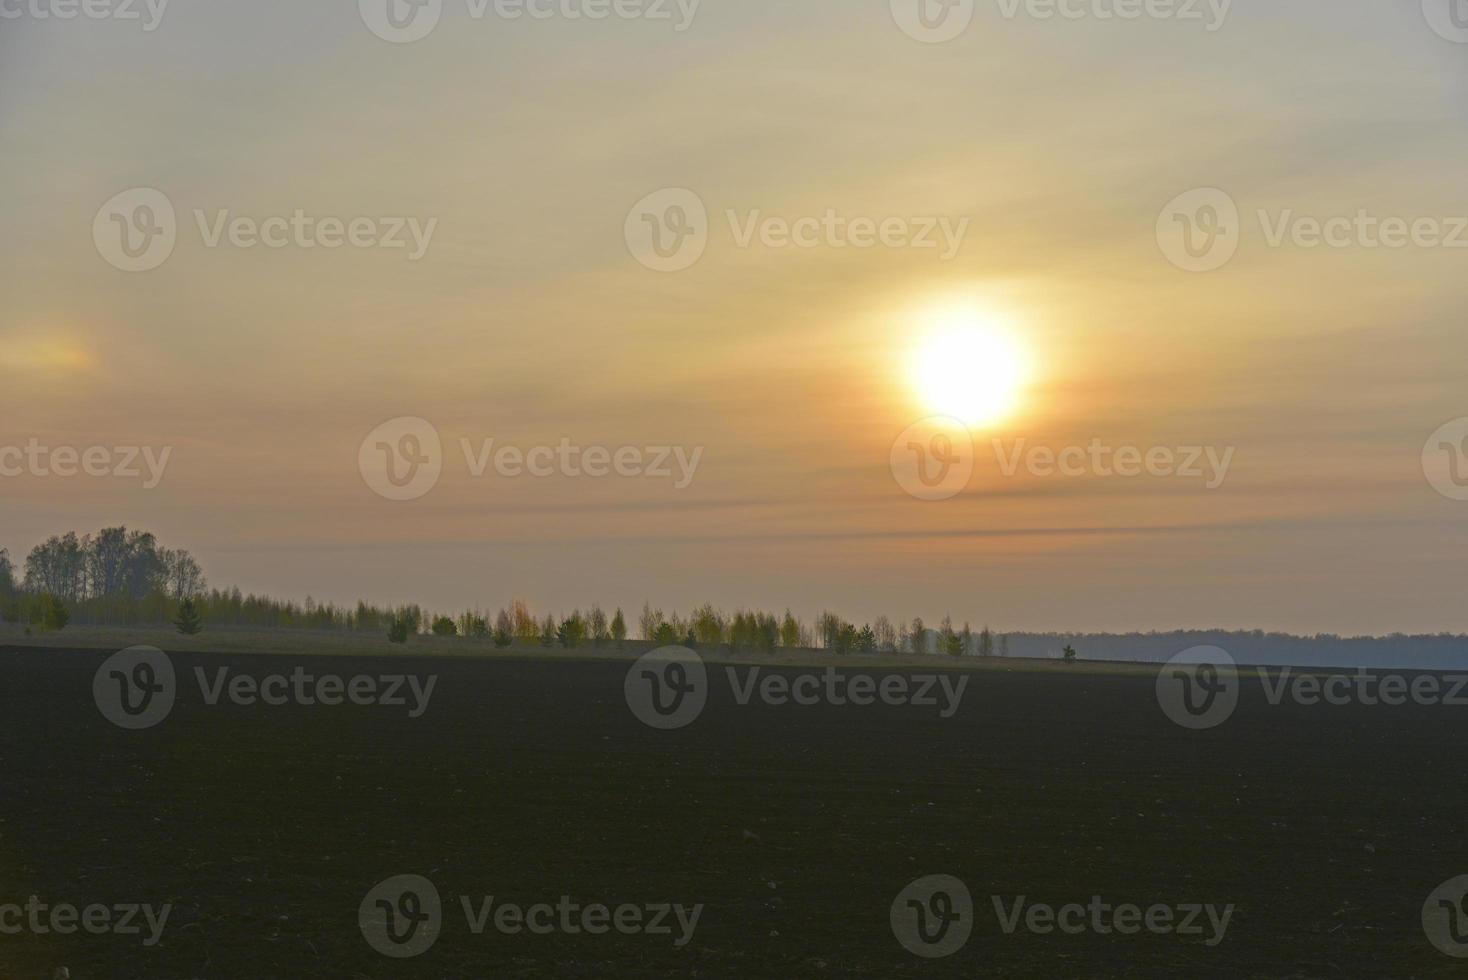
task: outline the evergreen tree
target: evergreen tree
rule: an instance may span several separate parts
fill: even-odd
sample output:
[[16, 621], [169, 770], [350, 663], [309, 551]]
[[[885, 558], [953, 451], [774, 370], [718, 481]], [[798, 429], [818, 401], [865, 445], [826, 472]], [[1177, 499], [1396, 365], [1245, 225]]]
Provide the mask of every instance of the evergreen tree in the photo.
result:
[[578, 610], [562, 621], [557, 631], [557, 640], [563, 648], [568, 649], [578, 647], [586, 633], [585, 623]]
[[622, 610], [618, 607], [615, 612], [610, 628], [611, 635], [612, 639], [616, 642], [619, 649], [623, 646], [627, 636], [627, 628]]
[[202, 622], [194, 601], [191, 597], [185, 597], [179, 605], [178, 617], [173, 621], [179, 633], [186, 635], [196, 635], [202, 631]]

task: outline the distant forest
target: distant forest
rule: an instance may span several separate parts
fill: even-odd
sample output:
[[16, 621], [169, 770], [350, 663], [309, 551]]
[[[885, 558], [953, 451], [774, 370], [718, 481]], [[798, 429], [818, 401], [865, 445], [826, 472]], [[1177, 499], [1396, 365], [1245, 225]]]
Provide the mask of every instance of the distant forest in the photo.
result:
[[153, 534], [115, 526], [91, 534], [54, 536], [33, 549], [18, 570], [7, 551], [0, 548], [0, 622], [37, 631], [60, 630], [69, 625], [139, 627], [177, 625], [185, 603], [204, 628], [308, 629], [373, 633], [404, 643], [414, 635], [478, 638], [501, 646], [571, 647], [635, 642], [737, 652], [773, 652], [779, 649], [821, 649], [843, 654], [907, 653], [1061, 659], [1068, 647], [1083, 660], [1160, 662], [1191, 646], [1219, 646], [1241, 664], [1451, 668], [1468, 666], [1468, 637], [1452, 634], [1351, 637], [1219, 630], [1134, 633], [997, 633], [946, 617], [934, 628], [919, 618], [894, 622], [884, 615], [862, 626], [825, 611], [809, 624], [792, 614], [741, 610], [728, 614], [707, 603], [685, 616], [644, 605], [630, 627], [621, 608], [609, 614], [597, 605], [563, 615], [537, 616], [526, 601], [517, 598], [493, 614], [475, 608], [452, 615], [429, 612], [417, 604], [381, 607], [360, 601], [353, 607], [242, 594], [239, 589], [210, 588], [199, 564], [187, 551], [161, 547]]

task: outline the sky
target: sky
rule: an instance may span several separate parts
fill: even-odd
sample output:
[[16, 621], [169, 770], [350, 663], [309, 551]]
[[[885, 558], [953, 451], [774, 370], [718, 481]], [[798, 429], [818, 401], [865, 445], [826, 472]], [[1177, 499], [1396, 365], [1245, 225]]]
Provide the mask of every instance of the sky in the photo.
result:
[[[299, 598], [495, 608], [520, 595], [538, 609], [738, 606], [969, 621], [1007, 631], [1250, 628], [1346, 633], [1468, 631], [1461, 589], [1468, 497], [1447, 447], [1468, 454], [1468, 275], [1468, 39], [1443, 0], [1198, 4], [1182, 16], [1109, 17], [1116, 0], [1066, 0], [1056, 18], [1043, 0], [968, 0], [917, 19], [916, 0], [621, 2], [622, 17], [580, 18], [597, 0], [557, 0], [515, 19], [511, 0], [402, 6], [395, 28], [378, 1], [94, 5], [108, 16], [58, 19], [66, 0], [0, 0], [0, 542], [17, 560], [48, 535], [126, 523], [195, 553], [213, 584]], [[118, 470], [129, 446], [169, 455], [160, 476], [59, 474], [4, 450], [103, 449]], [[498, 450], [562, 446], [632, 451], [603, 477], [557, 460], [542, 477], [495, 463]], [[934, 494], [901, 459], [955, 460], [963, 484]], [[1157, 455], [1133, 477], [1108, 464], [1123, 447]], [[250, 225], [273, 219], [274, 247], [254, 243]], [[389, 460], [418, 485], [383, 482]], [[1413, 229], [1391, 248], [1383, 220]], [[1064, 473], [1029, 452], [1065, 454]]]

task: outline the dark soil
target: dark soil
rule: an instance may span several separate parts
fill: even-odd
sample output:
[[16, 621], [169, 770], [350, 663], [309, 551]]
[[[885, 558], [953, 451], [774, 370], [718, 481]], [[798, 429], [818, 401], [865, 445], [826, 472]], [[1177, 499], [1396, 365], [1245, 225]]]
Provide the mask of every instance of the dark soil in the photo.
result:
[[[104, 653], [0, 650], [0, 903], [172, 903], [162, 942], [149, 949], [135, 936], [0, 934], [0, 977], [45, 978], [64, 965], [72, 978], [811, 977], [1460, 977], [1468, 967], [1429, 946], [1418, 917], [1430, 891], [1468, 868], [1468, 783], [1461, 766], [1468, 707], [1271, 707], [1253, 683], [1229, 723], [1213, 731], [1187, 732], [1164, 718], [1148, 676], [990, 670], [973, 673], [957, 716], [943, 720], [932, 707], [737, 706], [719, 667], [707, 710], [688, 729], [655, 732], [635, 719], [622, 699], [626, 663], [513, 660], [175, 656], [180, 698], [158, 727], [129, 733], [105, 721], [92, 700], [92, 679]], [[192, 675], [198, 663], [262, 676], [304, 665], [312, 673], [438, 675], [427, 714], [411, 720], [403, 707], [205, 705]], [[470, 933], [458, 899], [509, 901], [704, 905], [693, 941], [678, 949], [670, 936]], [[1235, 904], [1225, 941], [1210, 949], [1202, 936], [1002, 933], [989, 896], [1049, 903]], [[888, 920], [891, 902], [909, 881], [932, 873], [958, 876], [974, 894], [976, 927], [967, 947], [945, 960], [920, 960], [898, 945]], [[412, 872], [432, 879], [446, 915], [438, 943], [415, 959], [391, 960], [370, 948], [357, 925], [358, 903], [383, 878]]]

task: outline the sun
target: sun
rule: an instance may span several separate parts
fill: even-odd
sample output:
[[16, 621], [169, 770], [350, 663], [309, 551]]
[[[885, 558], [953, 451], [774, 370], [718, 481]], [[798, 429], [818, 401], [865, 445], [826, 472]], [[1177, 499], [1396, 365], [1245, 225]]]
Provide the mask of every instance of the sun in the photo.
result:
[[1018, 408], [1030, 374], [1029, 360], [1004, 321], [994, 314], [975, 307], [949, 307], [924, 315], [924, 337], [911, 358], [910, 382], [918, 399], [934, 414], [950, 416], [971, 426], [988, 426], [1004, 420]]

